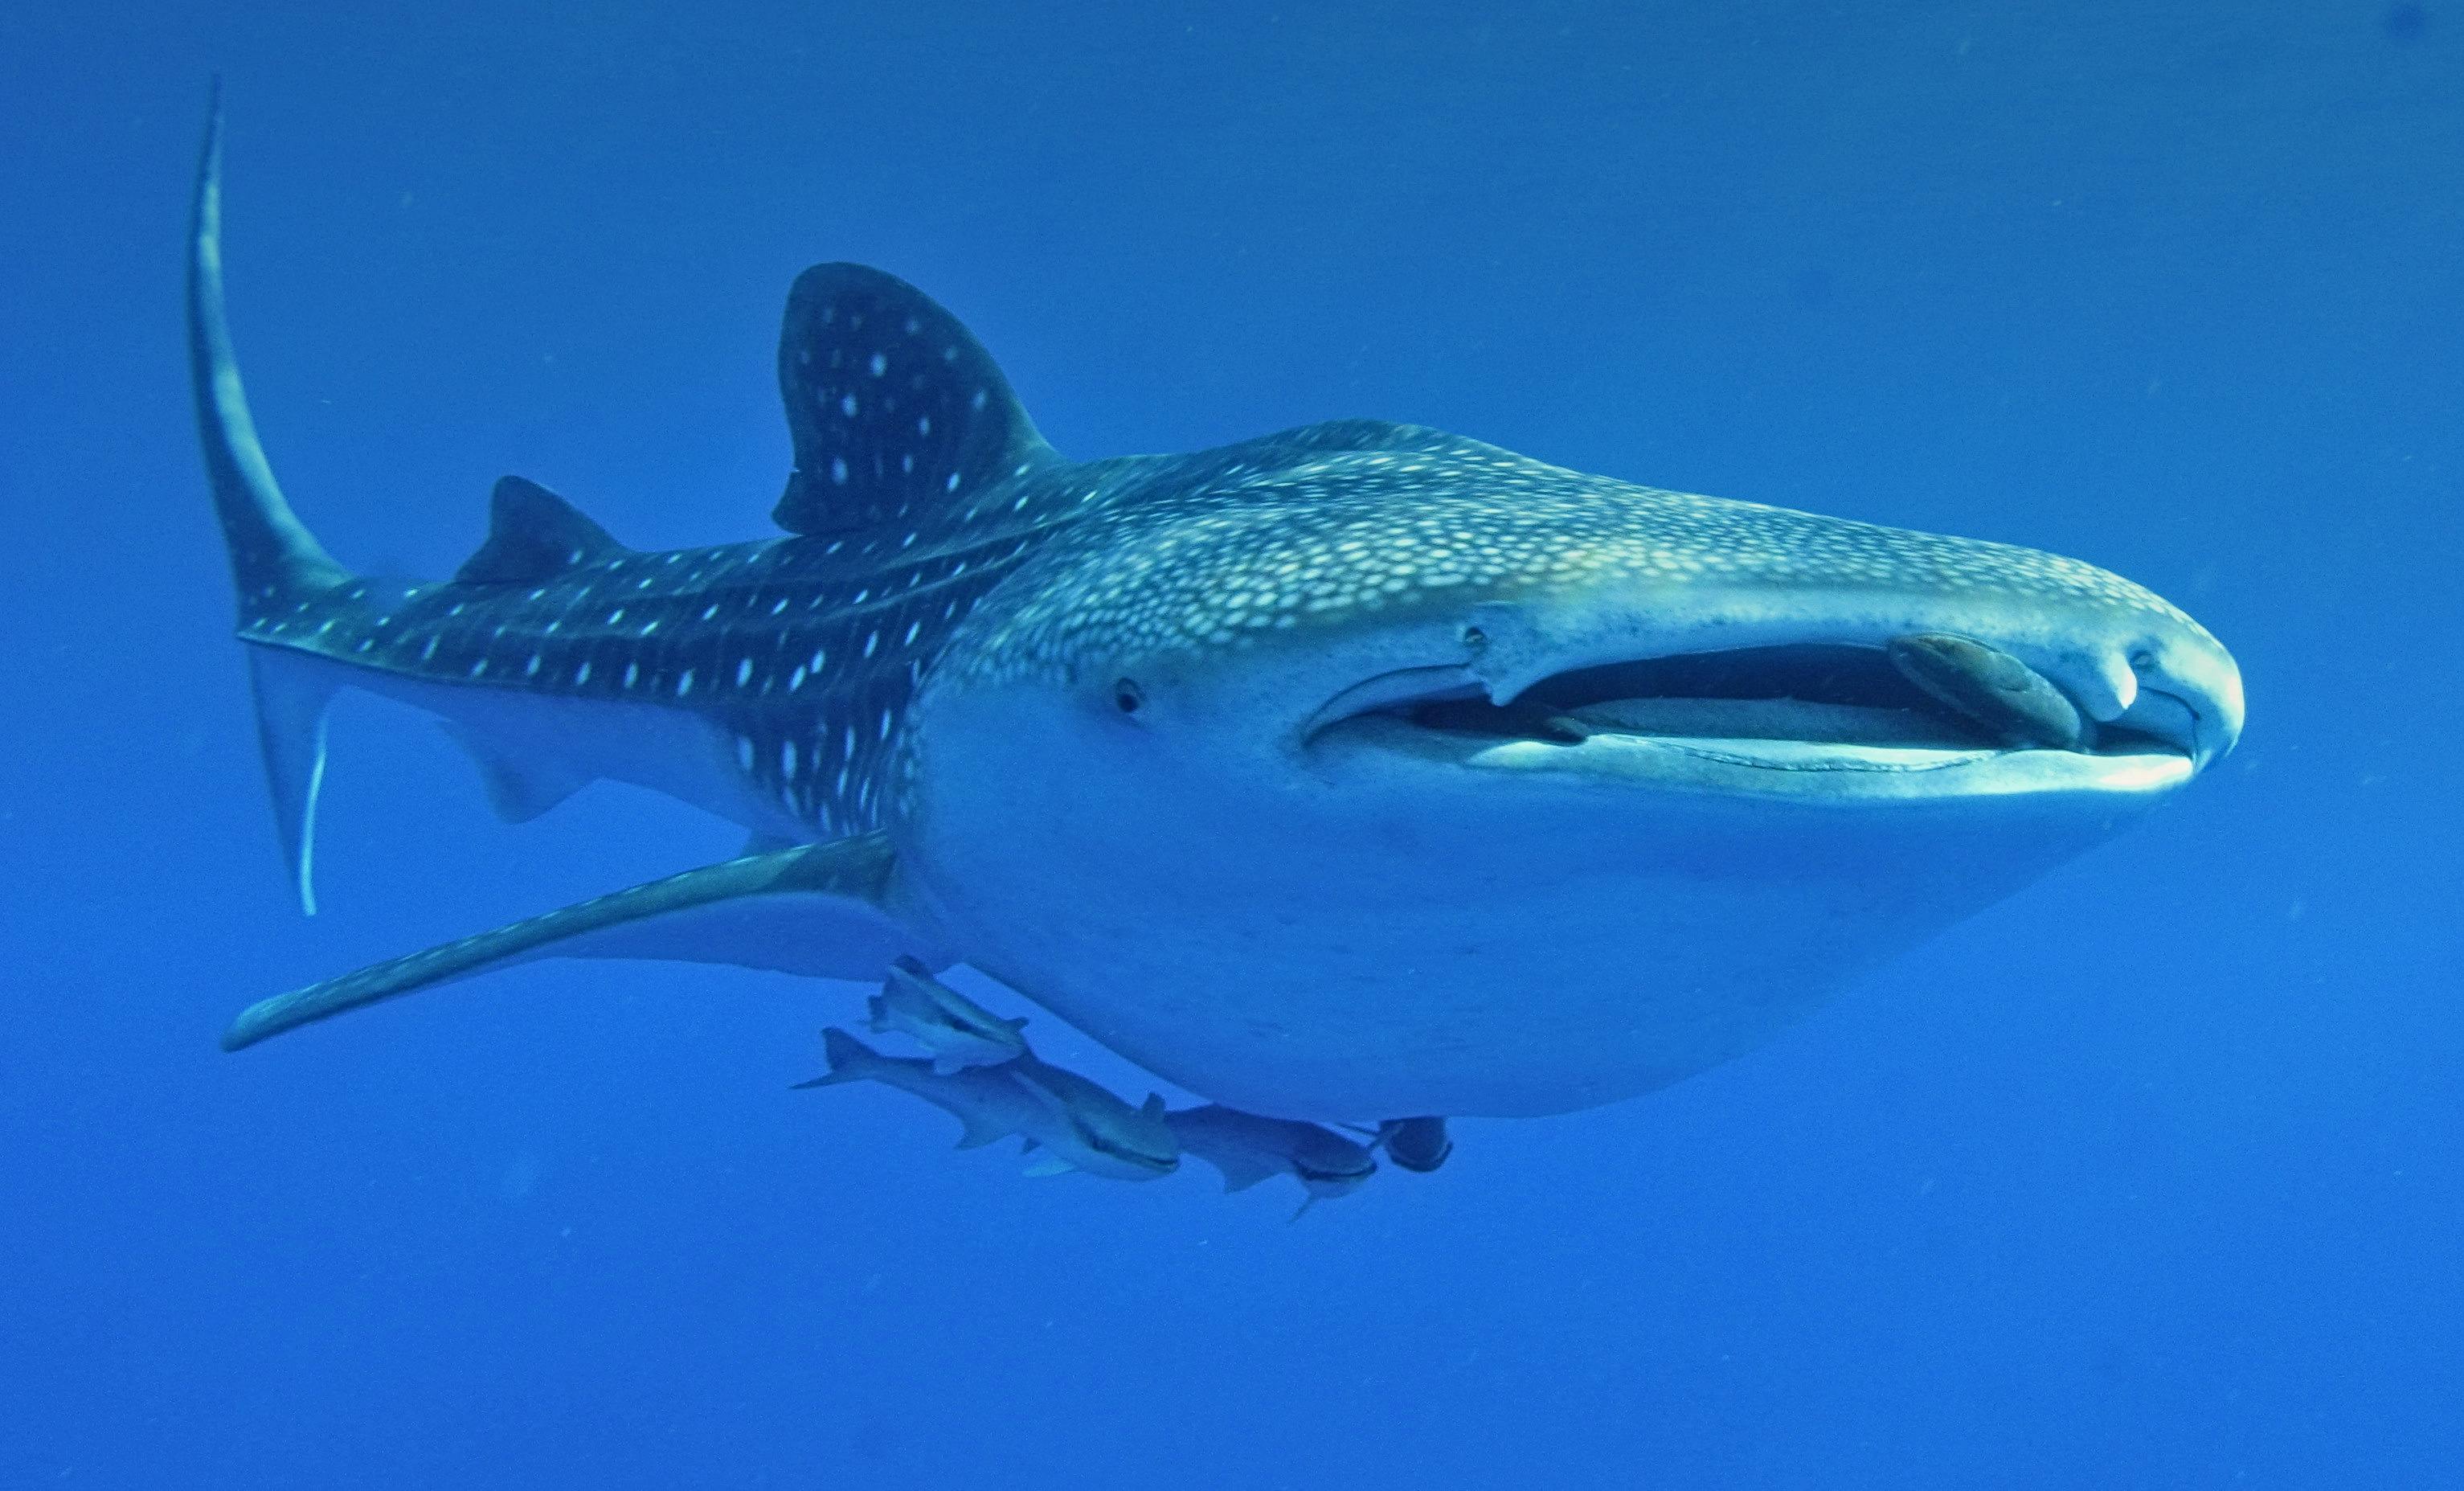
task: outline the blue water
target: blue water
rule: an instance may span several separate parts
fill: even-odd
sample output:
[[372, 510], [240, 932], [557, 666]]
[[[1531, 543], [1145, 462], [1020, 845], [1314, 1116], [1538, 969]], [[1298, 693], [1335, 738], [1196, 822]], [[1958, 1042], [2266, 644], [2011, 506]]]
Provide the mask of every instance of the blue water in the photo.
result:
[[[2320, 3], [1285, 5], [99, 5], [17, 0], [0, 8], [0, 1484], [106, 1486], [2433, 1486], [2464, 1464], [2464, 1122], [2458, 1112], [2464, 590], [2464, 6]], [[230, 96], [229, 250], [239, 347], [277, 471], [331, 549], [361, 567], [443, 575], [478, 540], [488, 483], [509, 470], [544, 480], [643, 546], [759, 537], [787, 462], [768, 360], [785, 283], [817, 258], [880, 263], [966, 317], [1064, 452], [1194, 448], [1338, 414], [1413, 419], [1629, 478], [2079, 554], [2176, 598], [2235, 649], [2253, 704], [2241, 751], [2134, 832], [1895, 966], [1771, 1048], [1645, 1100], [1552, 1121], [1461, 1123], [1455, 1160], [1287, 1221], [1291, 1192], [1022, 1180], [1007, 1150], [950, 1153], [947, 1120], [884, 1092], [789, 1093], [854, 991], [711, 969], [549, 963], [224, 1057], [214, 1036], [247, 998], [732, 850], [738, 834], [670, 802], [605, 785], [524, 829], [496, 824], [453, 748], [407, 713], [355, 697], [339, 712], [315, 921], [288, 904], [188, 414], [179, 330], [181, 221], [208, 76]]]

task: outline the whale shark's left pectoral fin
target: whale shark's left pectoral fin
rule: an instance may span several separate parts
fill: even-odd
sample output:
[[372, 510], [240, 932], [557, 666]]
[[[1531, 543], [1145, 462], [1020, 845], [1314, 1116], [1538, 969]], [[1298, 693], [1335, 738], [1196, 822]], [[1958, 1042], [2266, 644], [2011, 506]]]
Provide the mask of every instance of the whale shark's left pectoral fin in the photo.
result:
[[523, 961], [570, 955], [722, 963], [825, 977], [872, 978], [896, 956], [930, 951], [884, 907], [896, 860], [885, 835], [874, 833], [727, 861], [576, 904], [260, 1001], [242, 1012], [223, 1036], [223, 1048], [235, 1051], [282, 1032], [382, 1000]]

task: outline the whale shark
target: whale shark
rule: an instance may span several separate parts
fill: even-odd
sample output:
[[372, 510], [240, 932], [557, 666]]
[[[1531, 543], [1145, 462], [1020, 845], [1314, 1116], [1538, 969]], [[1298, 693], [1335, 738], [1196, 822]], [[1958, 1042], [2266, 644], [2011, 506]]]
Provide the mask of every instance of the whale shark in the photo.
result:
[[547, 956], [664, 958], [875, 983], [895, 964], [939, 973], [962, 964], [1049, 1010], [1113, 1052], [1207, 1101], [1277, 1119], [1360, 1124], [1567, 1113], [1644, 1094], [1756, 1048], [1892, 957], [2025, 887], [2178, 793], [2233, 747], [2245, 712], [2236, 664], [2211, 633], [2148, 589], [2077, 559], [1588, 475], [1434, 428], [1344, 418], [1192, 453], [1069, 459], [1045, 441], [992, 357], [941, 304], [879, 269], [825, 262], [794, 280], [776, 354], [793, 460], [768, 537], [656, 553], [631, 548], [543, 485], [510, 475], [495, 488], [486, 541], [451, 579], [410, 581], [357, 573], [328, 555], [286, 500], [255, 433], [229, 334], [220, 235], [222, 135], [217, 106], [198, 170], [188, 268], [190, 356], [207, 471], [229, 554], [276, 821], [299, 900], [310, 910], [327, 700], [359, 688], [431, 713], [473, 752], [498, 812], [523, 821], [603, 778], [649, 786], [743, 826], [748, 852], [302, 987], [248, 1007], [224, 1035], [229, 1049], [385, 1000]]

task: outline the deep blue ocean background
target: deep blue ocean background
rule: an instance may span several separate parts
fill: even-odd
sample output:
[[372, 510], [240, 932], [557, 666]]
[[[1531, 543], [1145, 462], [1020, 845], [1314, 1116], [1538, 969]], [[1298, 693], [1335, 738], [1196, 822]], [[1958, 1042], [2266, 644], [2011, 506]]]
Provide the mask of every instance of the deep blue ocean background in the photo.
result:
[[[2428, 1486], [2464, 1483], [2464, 1012], [2459, 1014], [2464, 485], [2464, 5], [2284, 0], [1521, 5], [123, 3], [13, 0], [0, 7], [0, 1484], [156, 1487], [832, 1486]], [[1455, 1161], [1287, 1220], [1287, 1183], [1224, 1198], [1202, 1169], [1152, 1187], [1021, 1179], [1009, 1149], [952, 1153], [947, 1119], [879, 1089], [790, 1093], [862, 991], [719, 970], [550, 962], [223, 1056], [214, 1037], [248, 998], [733, 850], [741, 834], [671, 802], [604, 784], [531, 826], [497, 824], [455, 749], [411, 713], [354, 696], [338, 711], [315, 920], [292, 907], [269, 823], [224, 562], [191, 434], [180, 335], [181, 233], [209, 74], [230, 102], [227, 247], [240, 355], [276, 471], [331, 549], [364, 569], [445, 575], [477, 543], [494, 477], [528, 473], [648, 547], [760, 537], [788, 461], [769, 361], [784, 286], [809, 261], [858, 258], [914, 280], [975, 326], [1057, 447], [1076, 456], [1199, 447], [1341, 414], [1417, 420], [1630, 479], [2046, 547], [2110, 566], [2181, 602], [2236, 650], [2252, 700], [2241, 751], [2132, 833], [1901, 962], [1771, 1048], [1645, 1100], [1551, 1121], [1460, 1123]], [[1051, 1054], [1115, 1074], [1042, 1018]]]

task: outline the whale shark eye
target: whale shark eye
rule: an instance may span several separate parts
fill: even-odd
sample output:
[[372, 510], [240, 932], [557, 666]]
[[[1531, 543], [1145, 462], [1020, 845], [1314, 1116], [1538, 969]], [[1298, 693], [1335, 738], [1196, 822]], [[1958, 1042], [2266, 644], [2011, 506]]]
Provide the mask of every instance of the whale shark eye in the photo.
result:
[[1116, 681], [1113, 687], [1113, 701], [1122, 714], [1134, 714], [1143, 707], [1145, 700], [1143, 691], [1133, 680], [1123, 678]]

